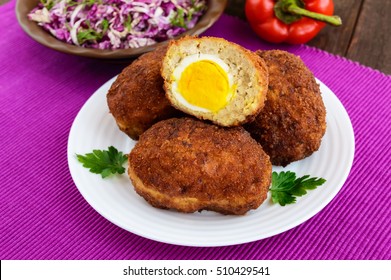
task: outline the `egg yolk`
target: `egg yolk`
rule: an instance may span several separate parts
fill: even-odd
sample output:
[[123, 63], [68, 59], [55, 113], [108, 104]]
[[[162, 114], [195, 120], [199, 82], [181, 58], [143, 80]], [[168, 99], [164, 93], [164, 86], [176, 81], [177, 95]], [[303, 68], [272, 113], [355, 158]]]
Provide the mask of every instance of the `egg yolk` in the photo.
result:
[[202, 60], [193, 63], [186, 67], [182, 73], [178, 82], [178, 90], [185, 100], [192, 105], [206, 109], [215, 112], [224, 107], [227, 103], [230, 92], [229, 80], [227, 74], [219, 65], [212, 61], [206, 60]]

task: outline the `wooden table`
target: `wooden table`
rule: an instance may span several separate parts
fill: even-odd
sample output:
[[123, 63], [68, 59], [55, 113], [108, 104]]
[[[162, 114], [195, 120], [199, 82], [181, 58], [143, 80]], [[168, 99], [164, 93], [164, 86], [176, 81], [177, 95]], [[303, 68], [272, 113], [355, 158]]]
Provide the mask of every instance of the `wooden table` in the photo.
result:
[[[333, 13], [342, 17], [343, 25], [339, 27], [326, 26], [308, 45], [314, 46], [331, 53], [339, 55], [358, 62], [363, 65], [369, 66], [390, 75], [391, 73], [391, 0], [334, 0], [335, 12]], [[228, 5], [225, 13], [245, 19], [244, 8], [245, 0], [228, 0]]]
[[[344, 24], [340, 27], [326, 26], [308, 45], [314, 46], [334, 54], [342, 56], [391, 75], [391, 0], [334, 0], [335, 8], [335, 14], [340, 16]], [[228, 4], [225, 12], [245, 20], [244, 7], [245, 0], [228, 0]], [[0, 4], [10, 1], [8, 0], [0, 0]]]

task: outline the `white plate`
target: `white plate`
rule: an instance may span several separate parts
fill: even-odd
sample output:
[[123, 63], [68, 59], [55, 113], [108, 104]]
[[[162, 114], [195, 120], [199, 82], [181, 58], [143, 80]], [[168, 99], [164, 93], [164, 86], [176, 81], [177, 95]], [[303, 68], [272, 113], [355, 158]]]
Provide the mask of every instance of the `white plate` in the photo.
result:
[[271, 203], [270, 197], [256, 210], [251, 211], [243, 216], [225, 216], [217, 213], [206, 211], [199, 213], [187, 214], [153, 208], [135, 192], [131, 183], [126, 174], [111, 177], [103, 180], [100, 175], [92, 174], [79, 163], [75, 155], [88, 153], [95, 149], [106, 149], [111, 145], [126, 153], [130, 152], [135, 143], [119, 130], [113, 118], [109, 113], [106, 101], [106, 94], [115, 78], [114, 77], [95, 92], [81, 109], [73, 123], [68, 140], [68, 161], [71, 174], [77, 187], [83, 196], [92, 207], [104, 217], [121, 228], [136, 234], [150, 239], [172, 244], [195, 246], [219, 246], [245, 243], [269, 237], [286, 231], [304, 222], [312, 217], [327, 205], [336, 195], [343, 185], [348, 175], [353, 161], [355, 145], [353, 129], [348, 115], [343, 106], [331, 90], [318, 80], [327, 112], [327, 129], [319, 150], [311, 156], [303, 160], [291, 164], [284, 168], [272, 167], [274, 171], [289, 170], [296, 172], [298, 176], [308, 175], [325, 178], [328, 182], [304, 196], [297, 199], [297, 203], [283, 207]]

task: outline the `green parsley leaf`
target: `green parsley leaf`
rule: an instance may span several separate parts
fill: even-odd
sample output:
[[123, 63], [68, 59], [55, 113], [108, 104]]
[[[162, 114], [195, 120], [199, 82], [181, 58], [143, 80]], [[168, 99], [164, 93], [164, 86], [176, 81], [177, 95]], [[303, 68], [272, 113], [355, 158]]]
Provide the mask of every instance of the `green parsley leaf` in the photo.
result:
[[102, 26], [102, 33], [103, 35], [106, 34], [107, 31], [109, 27], [109, 21], [107, 19], [103, 19], [101, 24]]
[[278, 203], [282, 206], [285, 206], [287, 204], [291, 204], [296, 202], [296, 197], [304, 196], [307, 192], [307, 190], [311, 190], [315, 189], [326, 182], [326, 180], [322, 178], [312, 177], [310, 179], [310, 175], [306, 175], [296, 179], [296, 174], [290, 171], [284, 172], [284, 171], [279, 173], [275, 172], [272, 173], [272, 185], [270, 189], [273, 203]]
[[109, 27], [109, 22], [107, 19], [103, 19], [101, 23], [101, 32], [96, 31], [92, 28], [89, 20], [86, 20], [85, 23], [88, 27], [89, 28], [82, 28], [78, 31], [77, 36], [78, 43], [81, 44], [85, 43], [86, 41], [90, 41], [94, 42], [98, 41], [102, 39], [105, 34], [106, 36], [107, 31]]
[[123, 166], [124, 162], [127, 160], [128, 156], [119, 151], [111, 145], [107, 150], [95, 150], [94, 149], [92, 153], [88, 153], [83, 156], [83, 155], [76, 154], [78, 160], [82, 163], [84, 167], [89, 168], [89, 171], [96, 174], [101, 174], [102, 178], [105, 178], [112, 174], [119, 173], [117, 174], [122, 174], [125, 172], [125, 168]]
[[95, 4], [103, 4], [102, 0], [81, 0], [83, 1], [77, 0], [68, 0], [68, 1], [67, 5], [69, 6], [82, 5], [91, 6]]
[[126, 29], [126, 30], [130, 31], [132, 28], [132, 18], [130, 14], [128, 14], [127, 18], [124, 24], [124, 25]]
[[178, 9], [177, 13], [171, 20], [171, 24], [178, 27], [185, 28], [186, 30], [187, 26], [185, 20], [185, 15], [183, 9]]
[[55, 4], [53, 0], [40, 0], [40, 1], [45, 8], [46, 6], [47, 10], [49, 10], [50, 11], [54, 5]]
[[94, 30], [86, 29], [88, 30], [83, 30], [78, 32], [77, 35], [77, 39], [80, 45], [86, 42], [87, 41], [91, 41], [98, 40], [100, 36]]

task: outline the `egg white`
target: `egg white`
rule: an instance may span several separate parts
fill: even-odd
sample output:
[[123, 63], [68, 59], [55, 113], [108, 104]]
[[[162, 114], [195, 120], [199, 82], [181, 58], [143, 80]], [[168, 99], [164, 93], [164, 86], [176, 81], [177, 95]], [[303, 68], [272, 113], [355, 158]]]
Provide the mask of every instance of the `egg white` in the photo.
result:
[[[195, 54], [184, 57], [175, 68], [172, 75], [172, 85], [171, 87], [172, 93], [175, 99], [184, 106], [193, 111], [206, 112], [211, 112], [211, 110], [190, 104], [179, 92], [178, 87], [178, 83], [184, 70], [193, 63], [204, 60], [211, 61], [218, 65], [223, 69], [226, 74], [228, 78], [229, 88], [231, 89], [233, 85], [233, 77], [231, 73], [230, 74], [230, 69], [228, 65], [221, 59], [215, 55], [209, 54]], [[233, 92], [230, 92], [227, 96], [226, 101], [228, 102], [232, 98]]]

